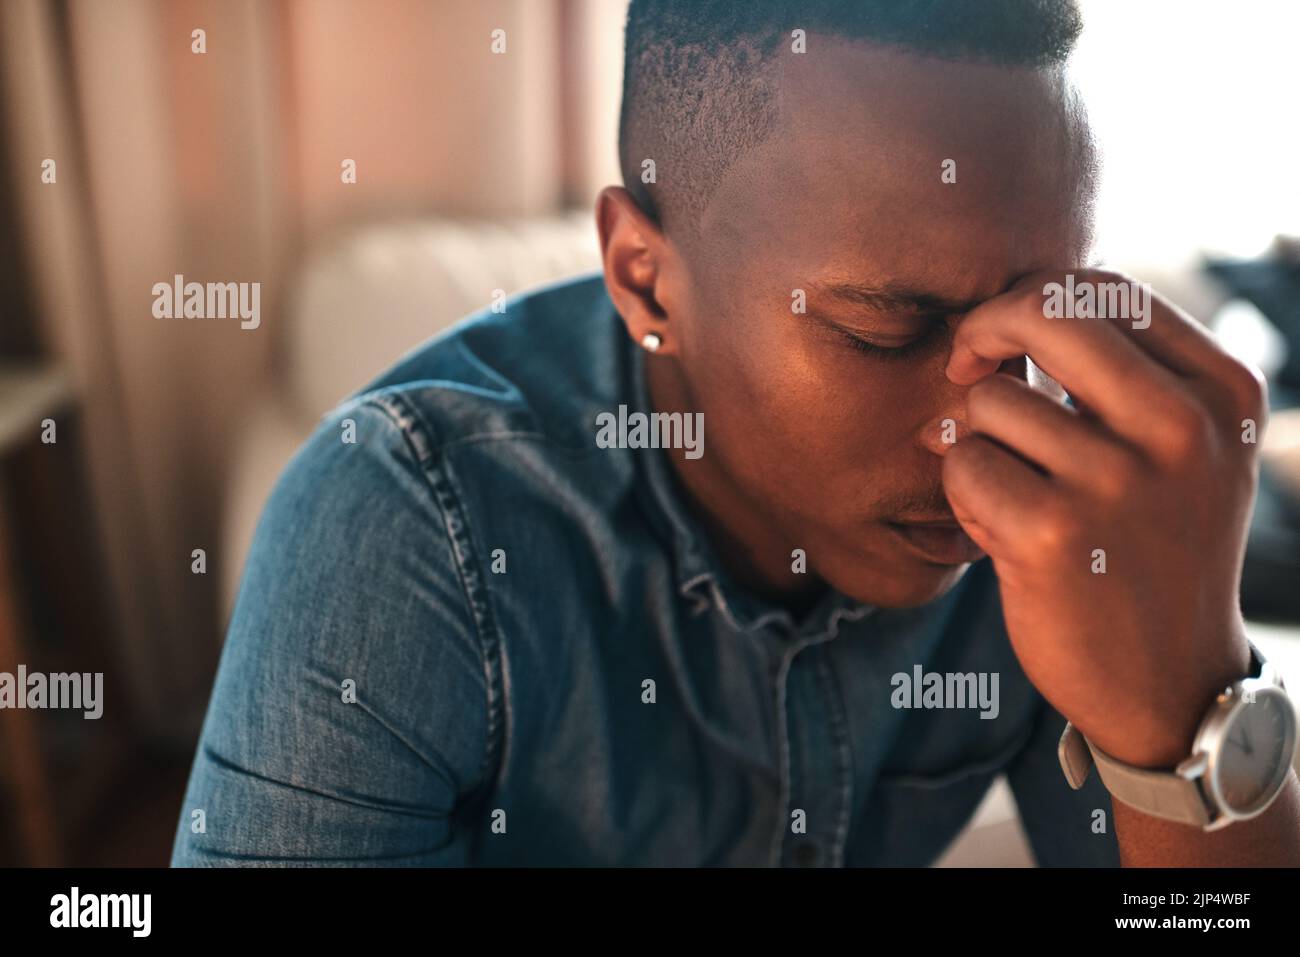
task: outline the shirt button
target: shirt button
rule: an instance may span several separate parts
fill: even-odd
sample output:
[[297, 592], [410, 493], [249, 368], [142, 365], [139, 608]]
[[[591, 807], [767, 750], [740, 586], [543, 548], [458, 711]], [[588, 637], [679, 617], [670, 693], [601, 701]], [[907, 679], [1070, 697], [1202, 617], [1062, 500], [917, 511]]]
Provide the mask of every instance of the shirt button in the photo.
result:
[[819, 857], [819, 851], [817, 845], [809, 842], [802, 842], [793, 847], [792, 856], [795, 864], [800, 867], [811, 867], [817, 864]]

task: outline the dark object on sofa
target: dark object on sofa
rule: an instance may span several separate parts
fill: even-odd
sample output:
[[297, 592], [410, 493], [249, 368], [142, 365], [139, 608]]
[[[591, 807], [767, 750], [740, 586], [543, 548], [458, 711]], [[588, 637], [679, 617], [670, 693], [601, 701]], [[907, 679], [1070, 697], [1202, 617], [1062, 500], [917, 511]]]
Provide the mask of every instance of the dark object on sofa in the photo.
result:
[[1261, 471], [1259, 492], [1249, 532], [1241, 589], [1242, 610], [1249, 619], [1300, 622], [1300, 512], [1295, 501], [1273, 478], [1267, 468]]
[[[1300, 622], [1300, 499], [1271, 470], [1267, 461], [1261, 469], [1260, 487], [1248, 539], [1241, 592], [1242, 608], [1247, 617]], [[1300, 406], [1300, 243], [1279, 239], [1268, 257], [1247, 261], [1207, 259], [1203, 269], [1225, 287], [1233, 296], [1253, 304], [1284, 337], [1288, 350], [1287, 360], [1270, 383], [1270, 405], [1274, 410]]]
[[1233, 296], [1247, 301], [1254, 305], [1285, 338], [1288, 349], [1287, 361], [1277, 373], [1275, 385], [1281, 386], [1286, 405], [1274, 400], [1274, 408], [1295, 404], [1300, 388], [1300, 242], [1278, 240], [1269, 256], [1249, 261], [1207, 258], [1203, 267], [1206, 273], [1223, 285]]

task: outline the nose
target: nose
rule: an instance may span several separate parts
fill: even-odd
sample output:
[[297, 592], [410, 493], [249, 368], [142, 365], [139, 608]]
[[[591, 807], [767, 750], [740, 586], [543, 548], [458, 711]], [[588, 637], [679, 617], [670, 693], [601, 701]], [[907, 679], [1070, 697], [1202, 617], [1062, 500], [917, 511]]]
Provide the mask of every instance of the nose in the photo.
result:
[[[922, 424], [918, 437], [924, 448], [941, 457], [957, 442], [969, 433], [966, 416], [966, 400], [971, 386], [958, 386], [946, 378], [941, 369], [939, 373], [941, 381], [936, 384], [937, 396], [936, 411]], [[1004, 361], [997, 370], [1029, 382], [1031, 363], [1026, 356]]]

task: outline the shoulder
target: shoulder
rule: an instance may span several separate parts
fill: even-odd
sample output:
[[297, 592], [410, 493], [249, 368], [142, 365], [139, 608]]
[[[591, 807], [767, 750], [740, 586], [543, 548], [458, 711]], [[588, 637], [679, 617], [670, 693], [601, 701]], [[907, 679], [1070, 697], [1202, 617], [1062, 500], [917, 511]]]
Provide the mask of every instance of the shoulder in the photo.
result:
[[284, 470], [265, 507], [249, 553], [223, 651], [211, 708], [222, 719], [206, 733], [208, 744], [244, 766], [262, 768], [271, 778], [314, 773], [299, 760], [319, 747], [297, 738], [309, 716], [327, 723], [348, 694], [360, 702], [360, 710], [341, 712], [356, 720], [357, 746], [409, 749], [463, 787], [480, 777], [490, 756], [491, 694], [498, 681], [492, 656], [447, 519], [425, 473], [407, 427], [381, 402], [359, 396], [329, 414]]
[[[496, 699], [500, 673], [497, 627], [486, 585], [492, 542], [523, 535], [541, 550], [546, 542], [573, 539], [567, 503], [574, 496], [611, 495], [618, 458], [596, 448], [590, 421], [613, 404], [624, 385], [619, 357], [626, 338], [598, 274], [561, 282], [506, 301], [504, 311], [478, 313], [402, 357], [386, 372], [331, 411], [285, 467], [263, 511], [244, 573], [228, 639], [235, 667], [265, 670], [258, 658], [297, 661], [333, 678], [356, 672], [360, 663], [376, 670], [396, 701], [401, 690], [428, 695], [430, 676], [420, 674], [423, 656], [458, 665], [434, 674], [442, 701], [460, 701], [481, 714], [483, 698]], [[507, 516], [496, 504], [508, 497], [512, 507]]]
[[[448, 541], [459, 575], [475, 605], [492, 551], [505, 543], [528, 540], [528, 554], [574, 553], [581, 542], [616, 536], [610, 525], [629, 517], [621, 505], [635, 490], [637, 479], [634, 457], [624, 450], [600, 448], [596, 441], [598, 416], [618, 408], [632, 388], [627, 334], [598, 273], [545, 286], [505, 301], [498, 313], [486, 308], [411, 351], [329, 415], [285, 482], [288, 488], [332, 478], [357, 488], [340, 494], [365, 496], [363, 511], [377, 508], [376, 497], [403, 495], [420, 507]], [[364, 456], [345, 467], [337, 439], [342, 429], [353, 429]], [[593, 574], [576, 554], [573, 575]]]
[[265, 508], [249, 561], [250, 571], [272, 565], [278, 570], [274, 581], [246, 576], [242, 589], [261, 599], [260, 590], [319, 588], [324, 577], [367, 559], [371, 579], [396, 561], [399, 547], [410, 547], [472, 593], [480, 559], [467, 530], [503, 496], [520, 507], [529, 502], [544, 512], [550, 499], [565, 498], [590, 487], [607, 494], [621, 467], [617, 457], [595, 447], [593, 423], [600, 412], [615, 407], [625, 386], [621, 355], [627, 339], [598, 274], [556, 283], [506, 301], [502, 312], [482, 311], [416, 348], [325, 416], [282, 473]]
[[591, 446], [590, 419], [616, 402], [623, 386], [621, 354], [627, 336], [606, 292], [602, 276], [598, 272], [558, 282], [518, 295], [470, 316], [410, 352], [353, 396], [385, 408], [438, 449], [464, 442], [531, 433], [565, 449]]
[[[605, 528], [573, 526], [577, 514], [587, 523], [609, 523], [634, 479], [629, 458], [596, 446], [594, 422], [598, 413], [615, 407], [625, 388], [626, 335], [598, 274], [559, 283], [507, 300], [503, 312], [483, 311], [421, 345], [325, 416], [282, 473], [263, 512], [244, 573], [230, 634], [240, 642], [282, 643], [333, 674], [371, 646], [396, 661], [425, 653], [477, 663], [477, 675], [461, 672], [463, 688], [495, 698], [500, 677], [498, 607], [488, 589], [493, 549], [507, 546], [514, 555], [568, 554], [567, 576], [597, 575], [580, 544], [614, 536]], [[397, 683], [417, 680], [410, 669], [390, 676]]]

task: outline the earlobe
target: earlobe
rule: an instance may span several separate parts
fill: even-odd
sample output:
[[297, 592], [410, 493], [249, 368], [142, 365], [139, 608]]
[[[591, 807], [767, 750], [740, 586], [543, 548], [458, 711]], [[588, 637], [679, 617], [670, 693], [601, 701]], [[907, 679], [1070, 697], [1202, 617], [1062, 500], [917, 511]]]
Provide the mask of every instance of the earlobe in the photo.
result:
[[670, 351], [669, 319], [660, 301], [659, 293], [663, 282], [663, 258], [668, 253], [662, 232], [641, 210], [630, 193], [622, 187], [610, 186], [601, 191], [596, 202], [596, 223], [600, 242], [605, 283], [609, 295], [633, 339], [649, 351], [664, 354]]

